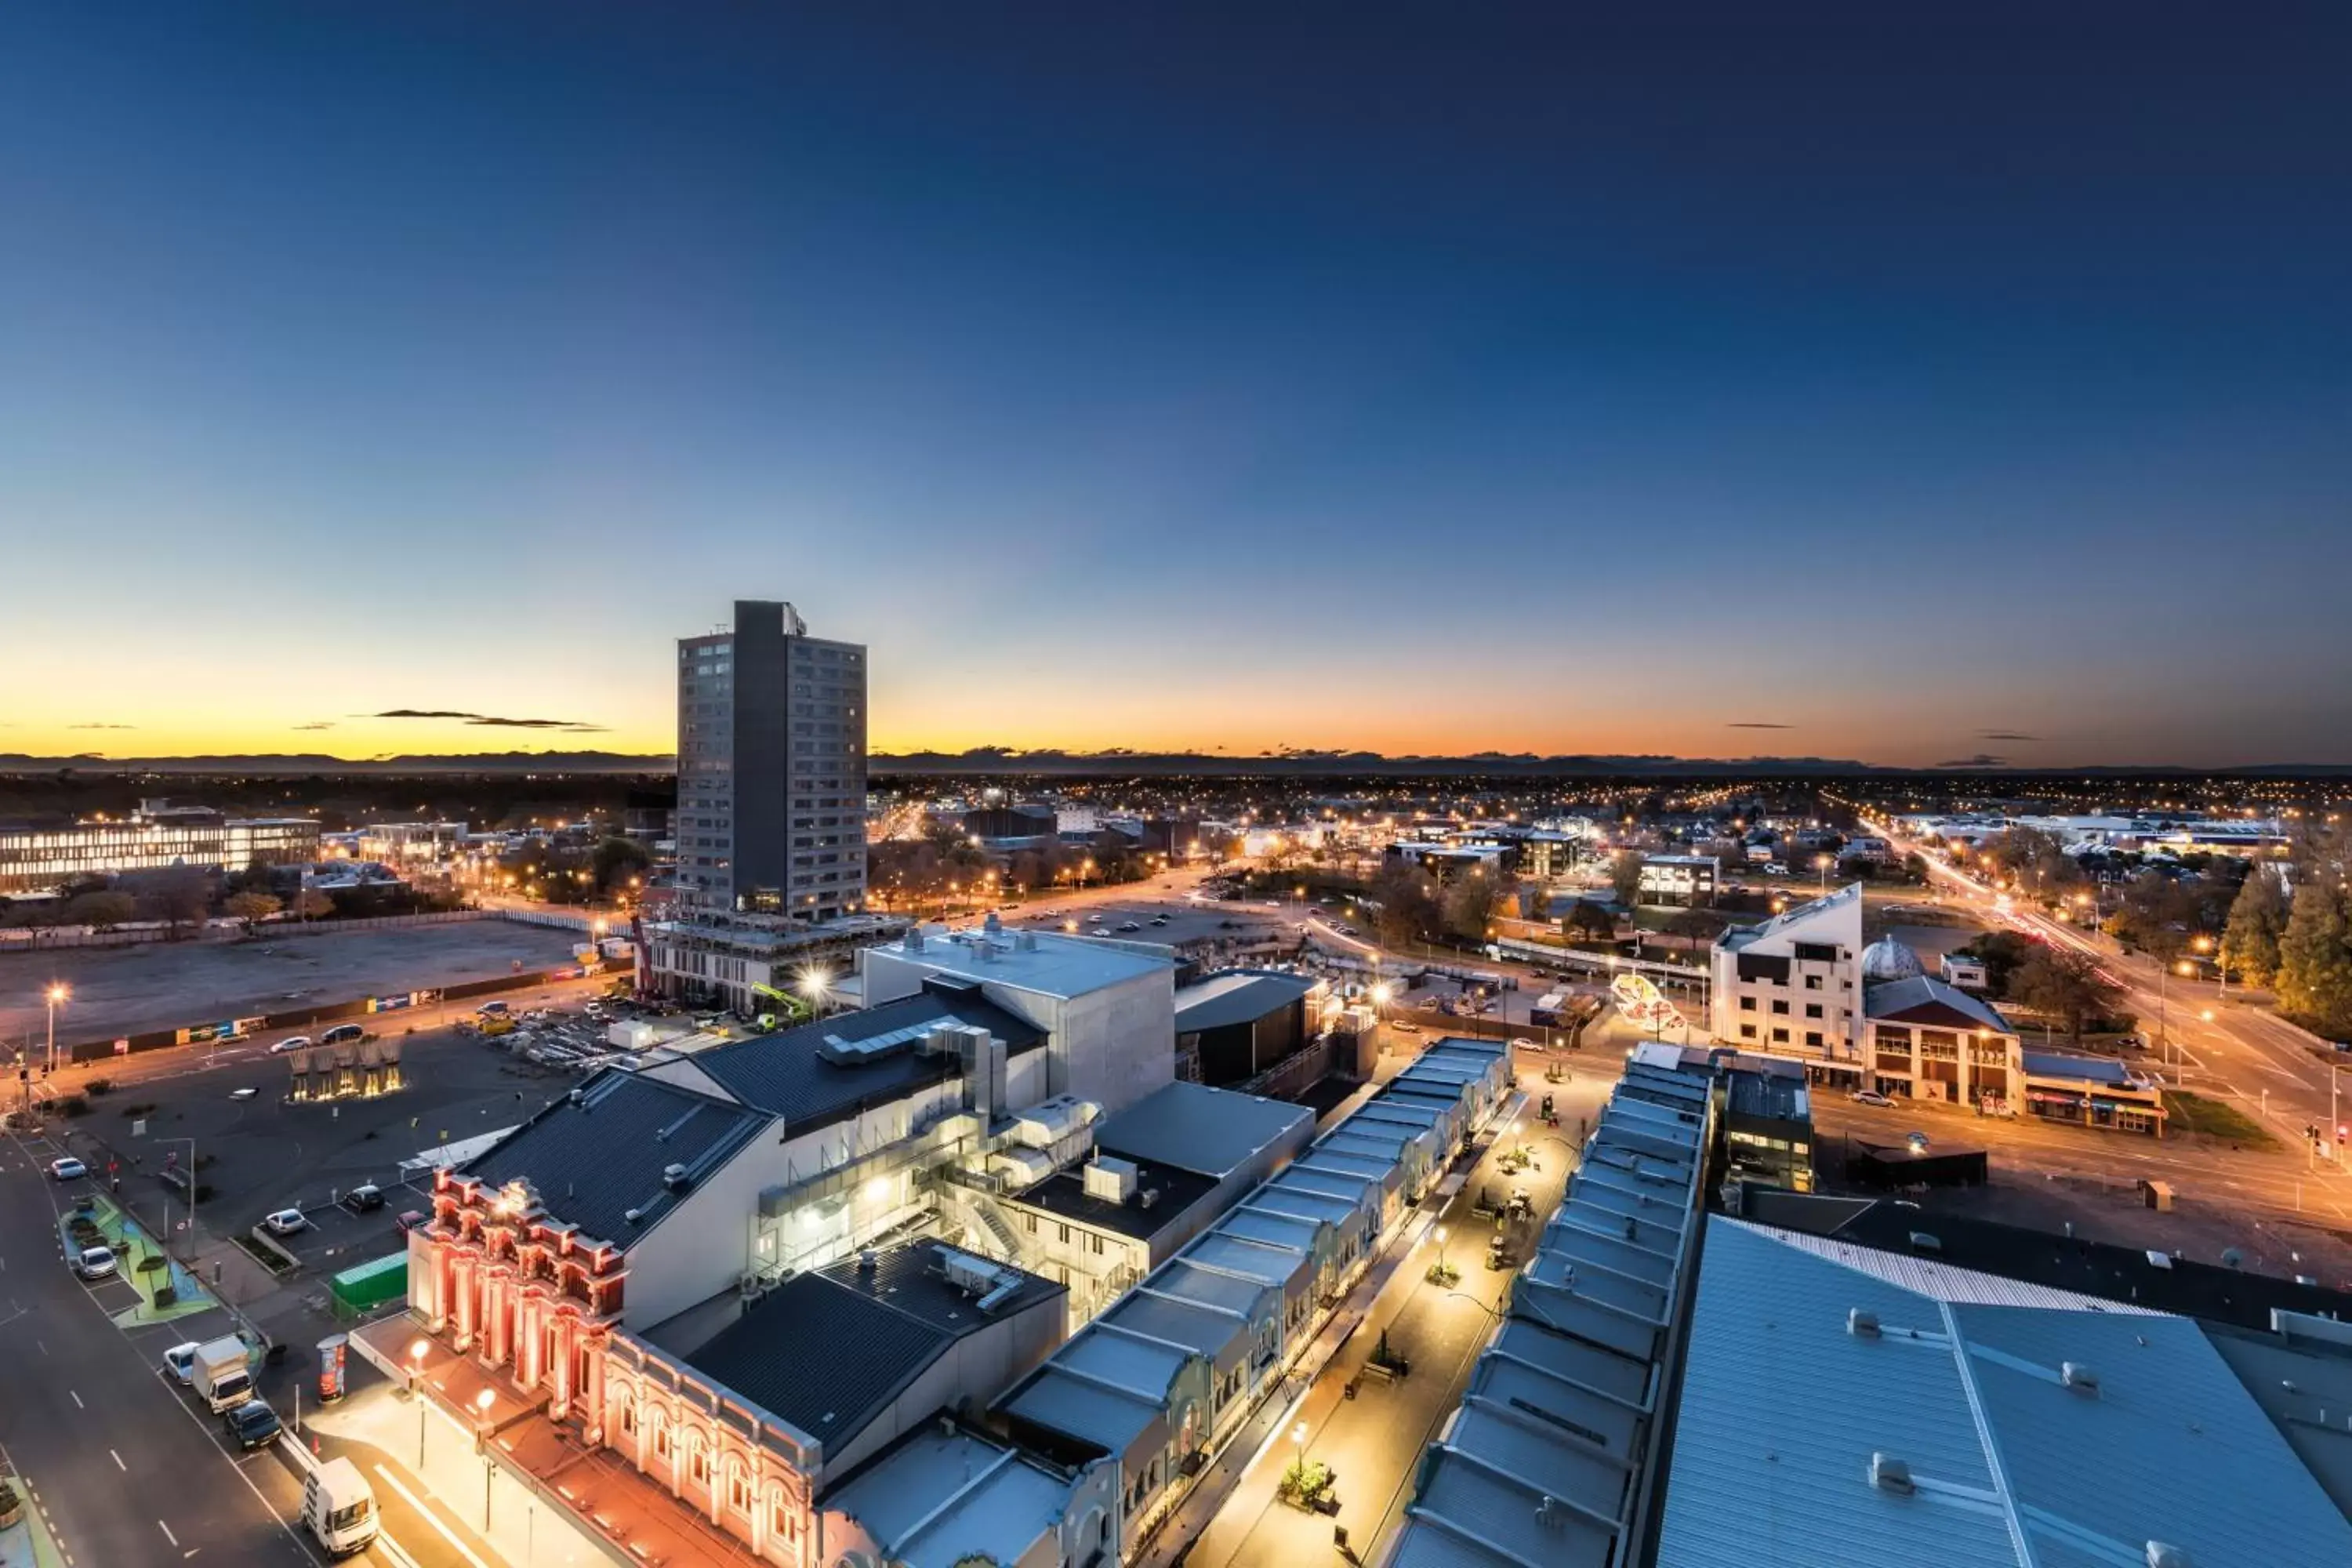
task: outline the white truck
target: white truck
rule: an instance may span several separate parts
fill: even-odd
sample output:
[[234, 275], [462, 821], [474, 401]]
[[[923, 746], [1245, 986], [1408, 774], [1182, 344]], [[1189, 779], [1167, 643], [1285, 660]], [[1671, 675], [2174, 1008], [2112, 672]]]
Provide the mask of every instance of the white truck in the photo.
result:
[[231, 1410], [254, 1396], [247, 1348], [243, 1341], [231, 1335], [198, 1346], [192, 1362], [192, 1385], [215, 1413]]
[[305, 1478], [301, 1520], [331, 1557], [341, 1557], [362, 1551], [376, 1539], [379, 1526], [376, 1505], [369, 1482], [350, 1458], [338, 1457], [314, 1466]]

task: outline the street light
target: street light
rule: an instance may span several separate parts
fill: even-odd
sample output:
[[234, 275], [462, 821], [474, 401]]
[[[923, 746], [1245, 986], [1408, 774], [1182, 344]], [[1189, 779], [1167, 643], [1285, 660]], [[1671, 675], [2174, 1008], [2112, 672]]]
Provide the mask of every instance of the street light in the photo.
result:
[[54, 983], [44, 991], [47, 1017], [47, 1072], [53, 1076], [56, 1068], [55, 1048], [55, 1018], [58, 1006], [70, 997], [69, 988], [62, 983]]
[[412, 1342], [408, 1349], [408, 1387], [411, 1397], [416, 1404], [418, 1425], [418, 1449], [417, 1467], [419, 1474], [423, 1473], [425, 1462], [425, 1412], [419, 1386], [424, 1361], [430, 1351], [429, 1342], [421, 1337]]

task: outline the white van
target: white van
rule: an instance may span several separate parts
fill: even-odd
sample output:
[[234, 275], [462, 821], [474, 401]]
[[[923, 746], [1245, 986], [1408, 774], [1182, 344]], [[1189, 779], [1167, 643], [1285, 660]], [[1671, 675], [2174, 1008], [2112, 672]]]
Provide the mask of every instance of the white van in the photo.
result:
[[362, 1551], [376, 1539], [379, 1526], [376, 1506], [369, 1483], [350, 1458], [338, 1457], [311, 1468], [305, 1481], [301, 1512], [302, 1521], [331, 1556], [341, 1557]]

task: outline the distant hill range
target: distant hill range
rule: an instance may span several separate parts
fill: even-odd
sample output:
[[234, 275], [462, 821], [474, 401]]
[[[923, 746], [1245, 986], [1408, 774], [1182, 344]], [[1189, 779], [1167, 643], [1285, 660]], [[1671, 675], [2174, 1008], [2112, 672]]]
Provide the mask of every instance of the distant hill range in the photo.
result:
[[[2124, 765], [2017, 767], [1997, 766], [1894, 767], [1819, 757], [1683, 758], [1662, 755], [1553, 755], [1484, 752], [1457, 756], [1390, 756], [1370, 752], [1285, 752], [1254, 756], [979, 748], [961, 752], [872, 753], [871, 773], [942, 776], [1002, 774], [1250, 777], [1382, 776], [1596, 777], [1723, 778], [1933, 774], [2115, 776], [2339, 777], [2352, 775], [2352, 764], [2274, 763], [2221, 769]], [[398, 755], [354, 760], [320, 753], [234, 754], [115, 759], [93, 753], [62, 758], [0, 752], [0, 773], [146, 773], [312, 775], [371, 775], [433, 773], [671, 773], [674, 756], [585, 751]]]

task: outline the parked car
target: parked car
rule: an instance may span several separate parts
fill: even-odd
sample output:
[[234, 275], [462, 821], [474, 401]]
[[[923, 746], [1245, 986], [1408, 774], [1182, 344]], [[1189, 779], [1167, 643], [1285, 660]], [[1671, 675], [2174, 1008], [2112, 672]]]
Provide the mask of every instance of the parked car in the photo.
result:
[[276, 1211], [265, 1216], [262, 1223], [273, 1234], [280, 1236], [292, 1235], [306, 1228], [310, 1223], [299, 1209], [289, 1207]]
[[199, 1347], [196, 1342], [188, 1342], [168, 1348], [162, 1355], [163, 1363], [183, 1385], [192, 1385], [194, 1381], [194, 1362]]
[[1143, 929], [1139, 922], [1129, 921], [1120, 924], [1118, 929], [1122, 932], [1136, 932]]
[[323, 1033], [320, 1037], [320, 1044], [331, 1046], [362, 1043], [366, 1037], [364, 1029], [357, 1024], [346, 1024], [333, 1026]]
[[1397, 1021], [1390, 1024], [1389, 1027], [1394, 1032], [1399, 1034], [1417, 1036], [1424, 1032], [1420, 1026], [1407, 1021]]
[[268, 1048], [269, 1054], [280, 1054], [310, 1047], [313, 1043], [310, 1036], [298, 1035], [280, 1039], [272, 1043]]
[[70, 1157], [61, 1157], [51, 1162], [48, 1168], [51, 1178], [56, 1181], [64, 1182], [84, 1178], [88, 1173], [87, 1166], [80, 1160]]
[[1850, 1097], [1854, 1102], [1882, 1109], [1892, 1108], [1895, 1102], [1890, 1097], [1874, 1090], [1854, 1090]]
[[267, 1444], [278, 1437], [281, 1431], [281, 1423], [272, 1408], [262, 1401], [254, 1398], [222, 1414], [223, 1426], [227, 1435], [242, 1449], [251, 1449]]
[[101, 1245], [83, 1247], [72, 1261], [75, 1273], [84, 1280], [96, 1280], [115, 1277], [118, 1268], [117, 1261], [110, 1247]]
[[406, 1211], [398, 1215], [395, 1224], [398, 1230], [404, 1233], [419, 1228], [430, 1223], [430, 1215], [421, 1211]]
[[346, 1207], [356, 1213], [372, 1213], [384, 1207], [385, 1198], [380, 1187], [371, 1183], [355, 1187], [344, 1194], [341, 1201]]

